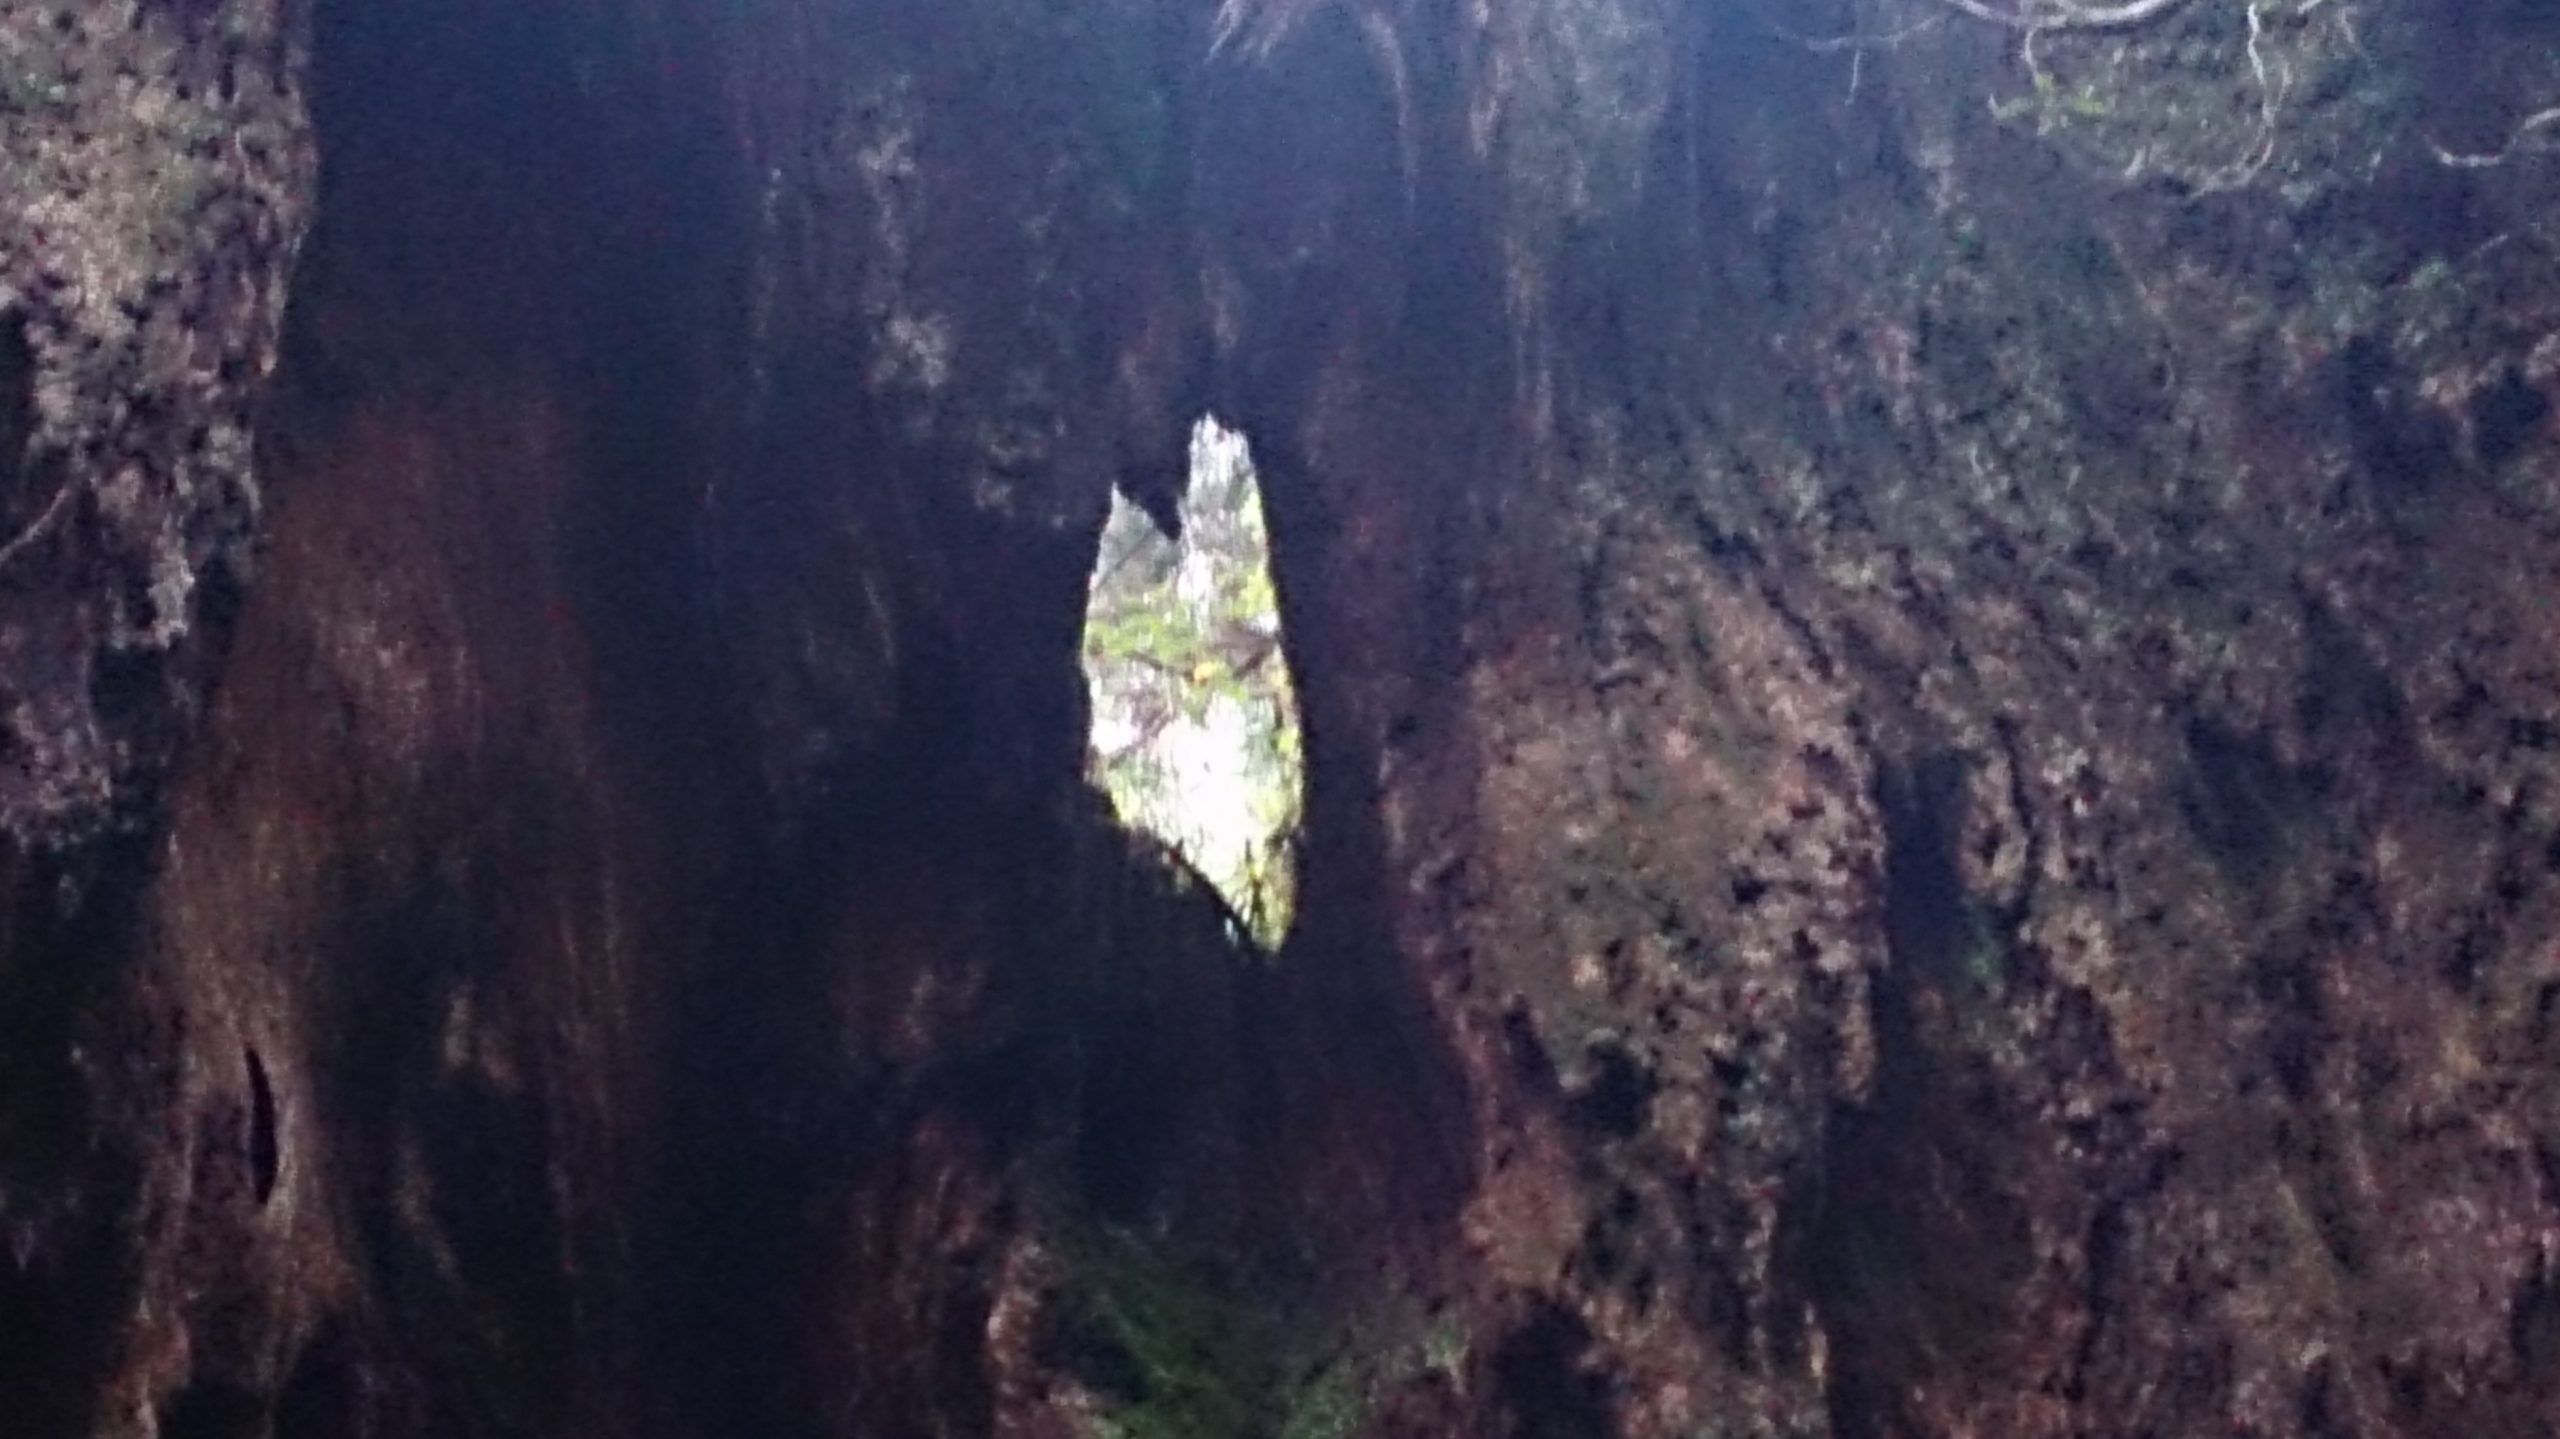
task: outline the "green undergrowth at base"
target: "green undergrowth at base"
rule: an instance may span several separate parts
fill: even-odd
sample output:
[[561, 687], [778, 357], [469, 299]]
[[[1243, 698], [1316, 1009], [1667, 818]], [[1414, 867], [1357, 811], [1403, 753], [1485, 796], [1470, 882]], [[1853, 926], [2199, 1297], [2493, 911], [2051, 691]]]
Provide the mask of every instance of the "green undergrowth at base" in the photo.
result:
[[1125, 1231], [1111, 1230], [1089, 1237], [1076, 1254], [1084, 1366], [1100, 1401], [1085, 1430], [1088, 1439], [1347, 1439], [1361, 1429], [1388, 1388], [1414, 1374], [1461, 1364], [1465, 1340], [1448, 1324], [1430, 1328], [1324, 1318], [1304, 1304], [1271, 1298], [1243, 1279]]

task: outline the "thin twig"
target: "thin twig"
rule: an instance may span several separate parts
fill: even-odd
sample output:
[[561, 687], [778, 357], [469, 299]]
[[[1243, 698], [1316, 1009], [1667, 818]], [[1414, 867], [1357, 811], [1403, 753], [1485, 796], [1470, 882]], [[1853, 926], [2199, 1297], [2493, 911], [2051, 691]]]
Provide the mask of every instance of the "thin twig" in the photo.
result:
[[0, 545], [0, 568], [5, 568], [52, 530], [68, 506], [77, 486], [67, 482], [59, 487], [46, 509], [5, 545]]
[[2520, 152], [2544, 153], [2548, 147], [2528, 144], [2537, 133], [2560, 125], [2560, 105], [2529, 115], [2518, 124], [2506, 145], [2496, 152], [2455, 153], [2430, 137], [2426, 141], [2438, 163], [2455, 168], [2488, 168], [2506, 163]]
[[2268, 62], [2262, 47], [2264, 32], [2263, 0], [2252, 0], [2246, 7], [2248, 30], [2247, 54], [2261, 100], [2261, 121], [2259, 142], [2248, 157], [2200, 186], [2197, 194], [2218, 193], [2240, 188], [2255, 178], [2272, 159], [2277, 147], [2278, 110], [2291, 85], [2291, 69], [2277, 65], [2277, 78], [2271, 80]]
[[2081, 30], [2123, 28], [2144, 24], [2187, 4], [2190, 0], [2131, 0], [2115, 5], [2090, 5], [2078, 0], [2029, 0], [2018, 9], [2006, 9], [1976, 0], [1940, 0], [1945, 4], [1976, 18], [2022, 30], [2069, 29]]

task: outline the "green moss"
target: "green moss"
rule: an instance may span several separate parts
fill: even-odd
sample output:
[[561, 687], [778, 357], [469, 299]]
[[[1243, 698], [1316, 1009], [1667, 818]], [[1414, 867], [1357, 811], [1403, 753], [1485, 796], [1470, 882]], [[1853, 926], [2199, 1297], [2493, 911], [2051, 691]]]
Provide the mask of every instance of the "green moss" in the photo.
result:
[[1460, 1323], [1331, 1322], [1298, 1306], [1268, 1302], [1242, 1290], [1236, 1281], [1127, 1233], [1111, 1232], [1087, 1245], [1078, 1264], [1095, 1346], [1106, 1353], [1114, 1377], [1087, 1427], [1087, 1439], [1345, 1439], [1361, 1430], [1388, 1386], [1427, 1371], [1455, 1374], [1464, 1365], [1468, 1338]]
[[1419, 1343], [1422, 1372], [1440, 1374], [1454, 1386], [1463, 1388], [1467, 1358], [1473, 1346], [1473, 1336], [1465, 1322], [1453, 1313], [1440, 1316], [1424, 1327]]
[[1993, 98], [1991, 113], [2003, 123], [2025, 127], [2101, 174], [2132, 179], [2159, 176], [2198, 190], [2230, 189], [2263, 181], [2282, 187], [2304, 175], [2330, 174], [2371, 128], [2373, 103], [2385, 103], [2357, 38], [2361, 4], [2252, 0], [2245, 4], [2188, 4], [2133, 29], [2048, 30], [2027, 49], [2029, 85], [2021, 92]]
[[1091, 1439], [1216, 1439], [1257, 1434], [1258, 1396], [1270, 1383], [1263, 1364], [1259, 1317], [1233, 1299], [1132, 1240], [1115, 1238], [1091, 1269], [1095, 1282], [1095, 1310], [1108, 1342], [1127, 1360], [1134, 1389], [1093, 1421]]
[[2036, 72], [2029, 92], [1993, 102], [1991, 109], [1994, 118], [2006, 123], [2028, 122], [2041, 135], [2073, 119], [2105, 120], [2114, 112], [2109, 96], [2092, 81], [2084, 79], [2066, 85], [2055, 80], [2048, 72]]
[[1284, 1407], [1277, 1431], [1279, 1439], [1345, 1439], [1359, 1430], [1374, 1404], [1374, 1394], [1367, 1379], [1345, 1359], [1319, 1369], [1295, 1390]]
[[25, 55], [0, 55], [0, 113], [32, 114], [68, 109], [76, 96], [58, 69]]
[[1962, 956], [1963, 969], [1967, 978], [1983, 993], [1995, 995], [2006, 988], [2009, 977], [2009, 951], [1997, 918], [1988, 908], [1977, 904], [1968, 907], [1968, 928]]

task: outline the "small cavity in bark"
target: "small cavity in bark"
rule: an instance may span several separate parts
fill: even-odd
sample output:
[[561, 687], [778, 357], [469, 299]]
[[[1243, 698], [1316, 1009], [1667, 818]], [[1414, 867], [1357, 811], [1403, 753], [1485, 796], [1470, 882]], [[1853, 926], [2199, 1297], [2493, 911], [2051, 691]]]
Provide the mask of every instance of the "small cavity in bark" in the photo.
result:
[[2495, 468], [2516, 457], [2529, 446], [2551, 413], [2551, 401], [2528, 381], [2517, 367], [2511, 366], [2473, 400], [2470, 409], [2478, 458], [2484, 466]]
[[33, 516], [28, 494], [33, 479], [29, 451], [36, 427], [35, 386], [35, 358], [20, 317], [13, 311], [0, 310], [0, 523], [8, 523], [11, 534]]
[[256, 1049], [245, 1050], [245, 1064], [250, 1092], [251, 1116], [249, 1152], [255, 1199], [262, 1206], [272, 1198], [280, 1170], [277, 1108], [269, 1076]]
[[240, 1385], [218, 1380], [198, 1380], [170, 1398], [161, 1409], [158, 1421], [159, 1439], [255, 1439], [266, 1432], [268, 1413], [260, 1395]]
[[1581, 1319], [1558, 1306], [1544, 1305], [1502, 1343], [1493, 1360], [1494, 1379], [1516, 1421], [1519, 1439], [1598, 1439], [1616, 1433], [1606, 1380], [1587, 1366], [1593, 1335]]
[[1569, 1110], [1576, 1122], [1591, 1133], [1608, 1138], [1631, 1138], [1644, 1128], [1657, 1084], [1642, 1062], [1619, 1043], [1597, 1045], [1587, 1054], [1590, 1067], [1589, 1080], [1573, 1098]]
[[302, 1350], [276, 1403], [271, 1439], [336, 1439], [363, 1432], [364, 1414], [354, 1356], [342, 1330], [327, 1328]]
[[2417, 381], [2388, 347], [2366, 336], [2348, 342], [2339, 361], [2343, 408], [2352, 451], [2387, 503], [2424, 493], [2456, 467], [2454, 428], [2446, 417], [2420, 399]]

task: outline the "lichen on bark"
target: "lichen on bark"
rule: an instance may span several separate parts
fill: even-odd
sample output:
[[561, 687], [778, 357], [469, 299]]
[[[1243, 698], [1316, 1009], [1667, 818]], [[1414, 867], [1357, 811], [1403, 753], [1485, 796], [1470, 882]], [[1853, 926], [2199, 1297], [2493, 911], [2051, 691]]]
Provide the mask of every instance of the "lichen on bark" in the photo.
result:
[[152, 788], [204, 680], [196, 644], [201, 595], [234, 585], [255, 507], [249, 410], [274, 357], [287, 274], [309, 208], [311, 163], [300, 100], [300, 39], [286, 8], [264, 0], [176, 7], [129, 0], [99, 7], [10, 6], [0, 27], [0, 339], [17, 353], [0, 406], [19, 417], [0, 462], [0, 558], [23, 602], [0, 633], [10, 765], [0, 784], [0, 821], [17, 847], [60, 845], [139, 818], [133, 805]]

